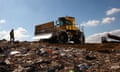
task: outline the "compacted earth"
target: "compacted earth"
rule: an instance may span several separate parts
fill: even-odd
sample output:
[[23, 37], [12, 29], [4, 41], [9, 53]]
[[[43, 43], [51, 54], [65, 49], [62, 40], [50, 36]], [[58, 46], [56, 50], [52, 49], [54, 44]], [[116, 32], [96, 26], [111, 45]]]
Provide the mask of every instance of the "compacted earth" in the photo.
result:
[[82, 45], [78, 44], [53, 44], [38, 42], [30, 42], [24, 41], [26, 42], [20, 42], [10, 43], [6, 41], [4, 42], [0, 42], [0, 72], [120, 72], [120, 45], [119, 43], [115, 43], [97, 44], [86, 44]]

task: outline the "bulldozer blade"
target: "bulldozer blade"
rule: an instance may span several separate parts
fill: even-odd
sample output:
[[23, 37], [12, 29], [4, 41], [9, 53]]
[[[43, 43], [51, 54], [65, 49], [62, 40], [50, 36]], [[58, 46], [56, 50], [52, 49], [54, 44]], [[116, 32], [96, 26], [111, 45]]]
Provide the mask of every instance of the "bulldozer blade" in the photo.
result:
[[52, 33], [44, 33], [46, 34], [42, 34], [34, 36], [33, 39], [36, 40], [46, 39], [50, 39], [52, 37]]

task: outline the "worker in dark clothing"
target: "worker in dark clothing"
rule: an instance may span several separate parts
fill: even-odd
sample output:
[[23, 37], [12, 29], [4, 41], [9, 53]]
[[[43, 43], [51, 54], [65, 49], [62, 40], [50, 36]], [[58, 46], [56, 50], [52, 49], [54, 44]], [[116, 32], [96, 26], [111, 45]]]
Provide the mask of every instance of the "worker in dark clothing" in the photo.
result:
[[14, 29], [12, 29], [10, 33], [10, 42], [14, 42], [15, 38], [14, 37]]

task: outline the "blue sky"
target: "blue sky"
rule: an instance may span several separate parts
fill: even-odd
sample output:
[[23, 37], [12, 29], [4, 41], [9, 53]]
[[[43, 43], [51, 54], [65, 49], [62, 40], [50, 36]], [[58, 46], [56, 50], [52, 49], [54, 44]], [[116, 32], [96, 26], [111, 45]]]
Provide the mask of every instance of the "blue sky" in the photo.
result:
[[[16, 37], [19, 41], [19, 39], [24, 40], [32, 40], [32, 38], [34, 35], [34, 26], [38, 24], [41, 24], [46, 22], [53, 21], [57, 20], [58, 17], [63, 16], [72, 16], [76, 18], [76, 24], [80, 24], [84, 26], [84, 29], [86, 37], [89, 41], [94, 35], [103, 33], [101, 34], [108, 32], [119, 31], [120, 27], [119, 24], [120, 26], [120, 0], [0, 0], [0, 39], [4, 38], [8, 39], [9, 37], [9, 31], [13, 28], [14, 28], [16, 33]], [[119, 35], [120, 35], [120, 34], [116, 34]]]

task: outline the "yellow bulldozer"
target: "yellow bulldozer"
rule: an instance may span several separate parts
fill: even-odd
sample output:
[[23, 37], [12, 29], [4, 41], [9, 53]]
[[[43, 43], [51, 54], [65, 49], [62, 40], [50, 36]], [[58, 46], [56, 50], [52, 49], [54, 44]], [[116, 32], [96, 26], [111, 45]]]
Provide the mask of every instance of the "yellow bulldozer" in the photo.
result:
[[75, 21], [75, 17], [66, 16], [64, 17], [59, 17], [57, 21], [53, 22], [55, 21], [48, 22], [43, 24], [36, 25], [35, 28], [35, 35], [36, 39], [45, 39], [43, 40], [48, 41], [52, 43], [69, 43], [67, 42], [79, 43], [84, 44], [85, 42], [85, 36], [83, 31], [82, 31], [76, 26]]

